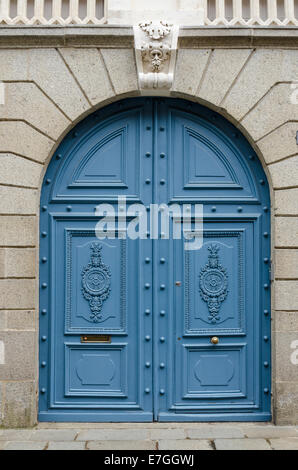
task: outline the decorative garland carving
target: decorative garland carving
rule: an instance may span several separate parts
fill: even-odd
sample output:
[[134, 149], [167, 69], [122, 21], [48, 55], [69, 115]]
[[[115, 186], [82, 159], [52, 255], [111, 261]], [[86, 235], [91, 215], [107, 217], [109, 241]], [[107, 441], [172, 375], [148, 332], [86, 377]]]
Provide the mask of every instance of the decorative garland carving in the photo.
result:
[[152, 21], [145, 21], [134, 27], [135, 39], [136, 61], [137, 65], [140, 89], [152, 90], [152, 94], [157, 94], [158, 90], [171, 88], [173, 81], [176, 57], [177, 46], [179, 27], [165, 21], [154, 22]]
[[91, 260], [86, 267], [84, 267], [81, 274], [82, 276], [82, 292], [83, 296], [89, 303], [91, 312], [90, 317], [90, 321], [97, 322], [103, 321], [103, 316], [101, 312], [103, 303], [110, 295], [110, 281], [111, 275], [110, 268], [103, 263], [101, 255], [102, 245], [98, 242], [91, 243]]
[[226, 298], [228, 294], [228, 277], [226, 269], [219, 263], [219, 258], [218, 254], [220, 247], [216, 244], [211, 244], [208, 248], [209, 251], [208, 262], [205, 266], [201, 268], [199, 284], [201, 298], [207, 303], [209, 312], [210, 314], [208, 318], [209, 322], [216, 323], [220, 320], [219, 311], [222, 303]]

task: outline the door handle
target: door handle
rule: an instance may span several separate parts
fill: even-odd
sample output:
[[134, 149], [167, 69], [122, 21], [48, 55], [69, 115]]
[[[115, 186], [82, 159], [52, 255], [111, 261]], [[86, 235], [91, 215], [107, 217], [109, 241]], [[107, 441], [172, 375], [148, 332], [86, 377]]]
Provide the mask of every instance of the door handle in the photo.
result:
[[215, 345], [219, 343], [219, 338], [215, 336], [211, 338], [210, 341], [213, 345]]

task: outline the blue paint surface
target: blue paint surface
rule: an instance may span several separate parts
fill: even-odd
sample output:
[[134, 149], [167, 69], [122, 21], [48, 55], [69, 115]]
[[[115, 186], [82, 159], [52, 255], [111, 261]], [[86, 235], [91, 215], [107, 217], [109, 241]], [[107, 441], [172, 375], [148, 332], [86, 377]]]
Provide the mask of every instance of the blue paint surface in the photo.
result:
[[[115, 103], [86, 118], [64, 139], [52, 158], [44, 179], [41, 202], [40, 233], [40, 373], [39, 421], [266, 421], [270, 420], [270, 236], [270, 201], [267, 180], [257, 156], [247, 141], [233, 125], [207, 108], [181, 100], [150, 98], [138, 98]], [[114, 239], [98, 240], [95, 235], [95, 207], [102, 202], [117, 207], [117, 196], [125, 196], [128, 203], [204, 204], [204, 238], [201, 250], [185, 251], [184, 240], [147, 239], [143, 240], [122, 239], [118, 231]], [[111, 335], [111, 343], [81, 343], [81, 336], [94, 334]], [[219, 337], [219, 343], [214, 346], [209, 339]]]

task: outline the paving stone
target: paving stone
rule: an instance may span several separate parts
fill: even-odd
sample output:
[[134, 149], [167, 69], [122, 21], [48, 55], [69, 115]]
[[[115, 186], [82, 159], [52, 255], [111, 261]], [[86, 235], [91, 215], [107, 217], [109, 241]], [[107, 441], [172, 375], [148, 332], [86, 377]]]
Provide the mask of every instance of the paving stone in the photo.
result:
[[48, 429], [40, 430], [42, 429], [38, 430], [34, 430], [32, 433], [31, 439], [35, 441], [74, 441], [75, 438], [77, 434], [76, 430], [67, 429], [67, 430]]
[[49, 442], [47, 449], [48, 450], [86, 450], [86, 442], [82, 441], [79, 442], [75, 441], [65, 441], [57, 442], [53, 441], [55, 442]]
[[26, 429], [5, 429], [1, 431], [0, 432], [0, 441], [17, 441], [21, 442], [25, 441], [29, 441], [33, 432], [32, 430]]
[[290, 438], [284, 439], [286, 438], [282, 438], [278, 439], [270, 439], [270, 442], [272, 449], [277, 450], [298, 450], [298, 438]]
[[214, 450], [210, 441], [201, 439], [202, 440], [194, 440], [187, 439], [183, 440], [159, 440], [158, 443], [158, 449], [161, 450]]
[[[87, 442], [87, 448], [91, 450], [156, 450], [156, 442], [148, 440], [121, 440], [119, 441], [115, 440], [113, 441], [93, 441]], [[127, 435], [126, 433], [126, 437], [128, 437]]]
[[[125, 429], [129, 430], [134, 429], [172, 429], [181, 428], [181, 423], [168, 423], [164, 422], [162, 423], [156, 422], [132, 423], [67, 423], [50, 423], [42, 422], [37, 424], [37, 429], [75, 429], [79, 432], [86, 429], [91, 430], [102, 429], [100, 430], [114, 429], [118, 430], [121, 429]], [[195, 425], [196, 427], [202, 423], [188, 423], [187, 426]]]
[[266, 440], [262, 439], [251, 439], [245, 438], [243, 439], [215, 439], [215, 444], [216, 450], [271, 450], [270, 446]]
[[128, 430], [122, 429], [115, 429], [111, 430], [99, 429], [92, 429], [90, 430], [83, 431], [79, 433], [76, 439], [78, 441], [90, 441], [94, 440], [101, 441], [115, 440], [113, 441], [127, 440], [128, 435], [132, 441], [137, 440], [145, 440], [149, 438], [149, 432], [145, 429], [130, 429], [128, 434]]
[[296, 429], [292, 426], [273, 426], [269, 426], [257, 427], [244, 428], [244, 433], [246, 437], [251, 438], [261, 438], [268, 439], [266, 438], [285, 437], [297, 437], [298, 439], [298, 434]]
[[[215, 448], [211, 440], [215, 439], [216, 449], [231, 450], [246, 450], [270, 449], [268, 438], [272, 444], [272, 448], [281, 449], [298, 449], [298, 426], [279, 426], [263, 423], [238, 423], [233, 426], [217, 423], [212, 424], [202, 423], [94, 423], [64, 423], [41, 423], [33, 429], [16, 429], [0, 430], [0, 449], [10, 450], [27, 449], [37, 450], [41, 449], [56, 450], [170, 450], [211, 450]], [[174, 434], [180, 431], [185, 432], [185, 427], [188, 433], [191, 431], [204, 434], [204, 438], [180, 438], [173, 438]], [[246, 438], [213, 438], [216, 433], [221, 436], [233, 433], [236, 435], [236, 431]], [[170, 438], [151, 438], [159, 434], [171, 436]], [[102, 429], [108, 426], [114, 427], [109, 429]], [[167, 430], [159, 426], [168, 426]], [[119, 429], [120, 424], [125, 428]], [[151, 428], [155, 426], [155, 433]], [[145, 434], [146, 438], [140, 440]], [[48, 428], [39, 429], [43, 426]], [[83, 430], [84, 426], [89, 429]], [[65, 428], [61, 428], [62, 424]], [[138, 430], [135, 426], [139, 426]], [[79, 433], [76, 440], [75, 437]]]
[[150, 433], [150, 438], [156, 440], [162, 439], [167, 440], [176, 439], [174, 440], [181, 439], [185, 439], [186, 435], [185, 430], [180, 428], [174, 429], [163, 429], [151, 430]]
[[243, 431], [237, 426], [233, 427], [223, 426], [211, 426], [202, 428], [198, 427], [197, 429], [186, 429], [187, 436], [191, 439], [204, 439], [227, 438], [239, 438], [244, 437]]
[[5, 446], [4, 445], [4, 450], [44, 450], [47, 444], [47, 442], [43, 442], [19, 441], [16, 441], [12, 442], [7, 442]]

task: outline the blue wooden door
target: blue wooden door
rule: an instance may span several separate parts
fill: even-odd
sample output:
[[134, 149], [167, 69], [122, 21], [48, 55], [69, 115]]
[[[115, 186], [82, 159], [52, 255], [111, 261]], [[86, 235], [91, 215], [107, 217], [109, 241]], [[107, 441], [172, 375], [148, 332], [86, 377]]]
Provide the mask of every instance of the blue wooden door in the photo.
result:
[[[270, 420], [270, 227], [269, 194], [265, 175], [255, 153], [245, 139], [230, 123], [206, 108], [180, 100], [141, 98], [116, 103], [88, 117], [67, 136], [55, 153], [45, 176], [41, 202], [40, 283], [40, 421], [167, 421]], [[197, 250], [185, 250], [185, 239], [164, 238], [160, 228], [156, 236], [149, 232], [144, 240], [126, 237], [131, 215], [121, 224], [124, 208], [118, 205], [118, 196], [126, 198], [126, 204], [143, 204], [148, 212], [148, 226], [150, 204], [204, 205], [203, 247]], [[106, 203], [105, 218], [116, 214], [116, 230], [112, 238], [98, 239], [95, 230], [98, 219], [95, 211], [101, 203]], [[176, 222], [171, 215], [170, 230]]]

